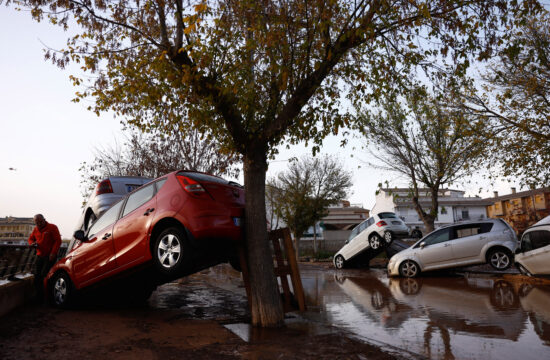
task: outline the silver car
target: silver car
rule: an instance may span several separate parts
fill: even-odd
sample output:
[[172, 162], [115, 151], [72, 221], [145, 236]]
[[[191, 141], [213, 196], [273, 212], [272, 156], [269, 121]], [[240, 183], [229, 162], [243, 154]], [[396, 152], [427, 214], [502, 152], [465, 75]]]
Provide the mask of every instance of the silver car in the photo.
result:
[[86, 231], [93, 222], [106, 210], [113, 204], [128, 193], [129, 193], [146, 183], [151, 182], [151, 178], [131, 176], [111, 176], [98, 183], [98, 184], [88, 199], [78, 223], [76, 229]]
[[481, 221], [473, 221], [457, 223], [440, 228], [427, 235], [409, 248], [398, 253], [391, 257], [387, 268], [389, 276], [415, 277], [421, 272], [440, 269], [488, 263], [497, 270], [505, 270], [512, 264], [514, 252], [518, 245], [518, 240], [512, 228], [503, 219], [489, 219]]
[[529, 276], [536, 275], [550, 275], [550, 216], [543, 219], [529, 228], [523, 233], [520, 246], [516, 251], [515, 260], [516, 266], [522, 274]]
[[370, 249], [374, 250], [378, 250], [382, 247], [386, 246], [392, 242], [394, 238], [410, 236], [409, 231], [409, 227], [399, 218], [393, 212], [383, 212], [377, 214], [362, 222], [354, 228], [345, 244], [334, 256], [334, 266], [339, 269], [344, 268], [346, 264], [353, 258], [361, 254]]

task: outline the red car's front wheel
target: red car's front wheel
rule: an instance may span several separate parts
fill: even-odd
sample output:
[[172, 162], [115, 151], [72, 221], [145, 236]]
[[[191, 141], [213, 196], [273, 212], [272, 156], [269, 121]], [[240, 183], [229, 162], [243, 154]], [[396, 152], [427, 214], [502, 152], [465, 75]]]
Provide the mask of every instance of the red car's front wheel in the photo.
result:
[[156, 239], [154, 247], [154, 252], [153, 256], [157, 269], [161, 272], [167, 275], [171, 275], [176, 274], [188, 257], [189, 257], [187, 243], [184, 233], [180, 228], [174, 227], [170, 227], [161, 232]]

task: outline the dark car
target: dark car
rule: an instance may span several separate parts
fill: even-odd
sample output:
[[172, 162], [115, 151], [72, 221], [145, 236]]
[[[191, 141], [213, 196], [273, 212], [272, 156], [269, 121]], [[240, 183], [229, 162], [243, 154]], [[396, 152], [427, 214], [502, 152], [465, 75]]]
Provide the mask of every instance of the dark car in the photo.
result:
[[140, 284], [147, 289], [141, 291], [147, 298], [157, 285], [223, 262], [238, 263], [237, 246], [243, 237], [244, 191], [242, 186], [219, 177], [193, 171], [178, 171], [166, 175], [140, 187], [114, 204], [97, 219], [86, 232], [80, 230], [75, 232], [75, 245], [51, 270], [45, 280], [49, 295], [54, 305], [64, 307], [71, 303], [76, 292], [91, 286], [144, 269], [148, 278], [153, 278], [154, 282]]

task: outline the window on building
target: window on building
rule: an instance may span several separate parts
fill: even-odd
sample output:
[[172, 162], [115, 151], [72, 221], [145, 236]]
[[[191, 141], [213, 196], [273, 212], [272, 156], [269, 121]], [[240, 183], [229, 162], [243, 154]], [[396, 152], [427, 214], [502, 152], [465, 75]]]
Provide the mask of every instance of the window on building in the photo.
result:
[[441, 207], [441, 214], [447, 214], [447, 209], [445, 207]]
[[469, 219], [469, 210], [462, 210], [462, 219], [465, 220]]

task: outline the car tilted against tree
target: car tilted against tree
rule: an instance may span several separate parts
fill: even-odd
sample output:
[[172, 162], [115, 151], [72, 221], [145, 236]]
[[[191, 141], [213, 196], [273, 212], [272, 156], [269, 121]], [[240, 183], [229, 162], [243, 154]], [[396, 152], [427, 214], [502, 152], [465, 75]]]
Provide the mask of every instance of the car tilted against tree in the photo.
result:
[[387, 269], [390, 276], [414, 277], [423, 272], [433, 270], [467, 266], [488, 263], [496, 270], [506, 270], [513, 262], [513, 254], [518, 245], [518, 240], [512, 228], [503, 219], [486, 219], [488, 220], [461, 222], [442, 227], [430, 233], [409, 248], [398, 253], [390, 258]]
[[391, 212], [381, 212], [369, 218], [358, 225], [354, 228], [345, 244], [334, 256], [334, 265], [337, 269], [341, 269], [347, 266], [353, 260], [360, 260], [363, 255], [368, 252], [377, 253], [381, 251], [396, 238], [410, 237], [410, 229], [397, 215]]
[[166, 175], [140, 187], [115, 203], [96, 220], [86, 232], [79, 230], [75, 232], [75, 245], [51, 270], [45, 280], [50, 299], [55, 306], [66, 307], [71, 303], [76, 292], [92, 286], [140, 272], [146, 274], [142, 283], [138, 283], [136, 291], [146, 299], [157, 285], [195, 272], [210, 266], [228, 261], [238, 267], [238, 243], [243, 240], [244, 190], [239, 184], [214, 176], [198, 172], [178, 171]]

